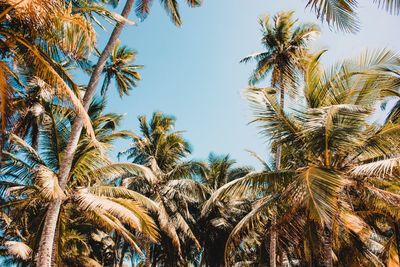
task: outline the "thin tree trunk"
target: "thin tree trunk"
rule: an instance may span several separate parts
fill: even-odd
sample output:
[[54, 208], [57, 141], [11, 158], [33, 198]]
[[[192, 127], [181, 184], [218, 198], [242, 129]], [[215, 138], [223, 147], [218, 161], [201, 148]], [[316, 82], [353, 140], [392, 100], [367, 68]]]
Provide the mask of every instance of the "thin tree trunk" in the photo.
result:
[[400, 264], [400, 226], [396, 219], [393, 218], [393, 222], [395, 234], [396, 245], [398, 256], [398, 260]]
[[121, 253], [120, 257], [119, 266], [119, 267], [123, 267], [124, 262], [124, 258], [128, 248], [128, 244], [124, 241], [123, 241]]
[[[277, 249], [276, 250], [278, 238], [277, 232], [275, 228], [276, 224], [276, 217], [274, 214], [271, 219], [271, 227], [270, 238], [269, 251], [269, 255], [270, 267], [276, 267], [277, 265], [276, 259]], [[283, 112], [284, 109], [284, 100], [285, 94], [282, 75], [281, 74], [280, 83], [280, 107]], [[282, 149], [281, 145], [279, 144], [277, 148], [276, 155], [276, 171], [278, 171], [281, 169], [281, 165]]]
[[274, 214], [271, 219], [271, 225], [272, 229], [270, 233], [269, 253], [269, 255], [270, 267], [276, 267], [276, 258], [277, 251], [276, 253], [277, 239], [277, 232], [275, 228], [276, 222], [276, 217]]
[[146, 253], [145, 257], [145, 261], [144, 266], [147, 267], [151, 267], [152, 263], [151, 260], [152, 262], [152, 257], [151, 244], [150, 242], [146, 242], [148, 243], [144, 245], [146, 246], [145, 249], [145, 253]]
[[111, 82], [111, 78], [109, 79], [107, 79], [104, 91], [102, 97], [102, 108], [104, 109], [106, 98], [107, 92], [109, 88]]
[[332, 231], [329, 226], [325, 226], [323, 229], [323, 262], [324, 262], [323, 266], [326, 267], [333, 267], [332, 245]]
[[[46, 216], [45, 223], [41, 237], [38, 252], [36, 256], [36, 267], [50, 267], [52, 262], [51, 257], [52, 247], [54, 240], [57, 220], [62, 202], [62, 200], [58, 199], [50, 202]], [[125, 24], [125, 20], [121, 20], [115, 27], [96, 65], [92, 74], [83, 99], [83, 105], [86, 111], [87, 111], [94, 95], [102, 72], [108, 58], [117, 42]], [[76, 116], [72, 126], [70, 136], [61, 164], [59, 175], [59, 183], [61, 188], [65, 189], [70, 170], [71, 170], [73, 159], [81, 133], [83, 125], [83, 121], [81, 116]], [[127, 0], [121, 15], [121, 16], [127, 19], [134, 3], [134, 0]]]
[[115, 233], [114, 247], [113, 251], [114, 257], [113, 265], [114, 267], [118, 267], [120, 258], [120, 245], [121, 237]]

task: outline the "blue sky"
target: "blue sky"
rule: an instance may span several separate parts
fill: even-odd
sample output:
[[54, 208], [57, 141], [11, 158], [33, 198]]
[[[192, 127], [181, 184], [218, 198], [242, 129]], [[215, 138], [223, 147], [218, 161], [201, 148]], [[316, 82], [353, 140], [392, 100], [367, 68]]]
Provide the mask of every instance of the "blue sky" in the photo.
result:
[[[282, 10], [294, 10], [297, 18], [303, 22], [315, 22], [322, 26], [322, 35], [315, 41], [314, 49], [328, 48], [329, 52], [325, 55], [324, 63], [329, 64], [341, 59], [357, 55], [362, 49], [386, 47], [400, 51], [399, 34], [400, 16], [391, 16], [380, 10], [370, 1], [363, 1], [359, 11], [362, 27], [361, 31], [355, 35], [335, 32], [322, 25], [309, 10], [305, 8], [306, 1], [296, 0], [273, 1], [261, 0], [204, 0], [204, 5], [195, 9], [188, 9], [181, 0], [182, 27], [178, 28], [173, 25], [160, 5], [155, 1], [150, 16], [143, 22], [139, 22], [132, 14], [131, 19], [138, 22], [138, 26], [128, 26], [124, 31], [121, 38], [122, 43], [138, 51], [138, 57], [136, 63], [146, 65], [141, 72], [143, 78], [138, 87], [131, 92], [130, 96], [120, 99], [113, 86], [109, 89], [108, 111], [126, 114], [121, 128], [137, 131], [137, 115], [145, 114], [150, 117], [153, 111], [160, 111], [177, 117], [176, 130], [186, 130], [185, 135], [194, 148], [193, 158], [206, 158], [209, 152], [229, 154], [241, 164], [259, 166], [255, 160], [244, 149], [254, 150], [265, 158], [268, 154], [267, 144], [259, 134], [255, 125], [247, 125], [251, 118], [251, 112], [242, 93], [247, 83], [248, 77], [254, 65], [250, 64], [238, 64], [241, 58], [253, 52], [261, 50], [258, 17], [263, 14], [273, 14]], [[126, 148], [127, 142], [121, 142], [116, 145], [116, 150], [120, 151]], [[100, 33], [100, 43], [108, 38], [109, 33]]]

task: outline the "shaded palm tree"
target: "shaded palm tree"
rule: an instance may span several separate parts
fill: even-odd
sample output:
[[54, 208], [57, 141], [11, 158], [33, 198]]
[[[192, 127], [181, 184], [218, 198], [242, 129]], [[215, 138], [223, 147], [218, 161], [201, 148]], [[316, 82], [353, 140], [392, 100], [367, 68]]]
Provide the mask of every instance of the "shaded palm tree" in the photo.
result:
[[[240, 197], [238, 198], [233, 195], [223, 201], [216, 201], [209, 205], [203, 207], [197, 224], [201, 234], [201, 240], [203, 249], [202, 253], [200, 266], [204, 266], [217, 267], [224, 266], [224, 249], [225, 245], [231, 231], [238, 222], [250, 211], [251, 203], [251, 199]], [[208, 161], [201, 165], [196, 178], [201, 180], [203, 184], [208, 188], [211, 194], [219, 188], [227, 183], [244, 176], [253, 170], [251, 167], [244, 166], [242, 167], [235, 167], [236, 160], [231, 159], [229, 155], [219, 156], [212, 153], [208, 156]]]
[[95, 33], [90, 23], [82, 16], [63, 6], [61, 2], [53, 1], [3, 1], [0, 5], [2, 11], [0, 20], [1, 58], [1, 80], [3, 84], [0, 95], [1, 108], [2, 131], [8, 131], [7, 127], [13, 108], [11, 104], [13, 98], [23, 86], [28, 86], [23, 82], [28, 76], [28, 80], [37, 77], [49, 84], [51, 88], [58, 87], [50, 93], [62, 98], [68, 98], [78, 114], [83, 117], [83, 123], [93, 138], [93, 133], [89, 119], [79, 99], [79, 88], [71, 79], [67, 71], [67, 67], [76, 66], [85, 61], [93, 49], [95, 41]]
[[134, 87], [136, 87], [136, 81], [140, 80], [141, 77], [137, 70], [144, 67], [141, 65], [133, 65], [130, 63], [136, 59], [136, 52], [130, 49], [125, 46], [121, 46], [118, 43], [114, 48], [114, 49], [103, 71], [105, 74], [104, 81], [101, 90], [101, 94], [103, 97], [103, 103], [106, 98], [106, 94], [112, 80], [115, 79], [116, 84], [118, 92], [121, 98], [124, 95], [128, 95], [130, 90]]
[[[257, 120], [261, 123], [267, 137], [274, 142], [283, 142], [284, 170], [251, 173], [244, 177], [233, 181], [217, 190], [210, 199], [222, 198], [248, 190], [253, 190], [258, 198], [252, 210], [233, 230], [228, 241], [226, 261], [232, 260], [230, 251], [240, 244], [244, 237], [251, 235], [257, 236], [265, 226], [275, 227], [271, 222], [271, 214], [279, 214], [276, 227], [280, 236], [285, 242], [280, 242], [290, 259], [303, 259], [305, 264], [316, 264], [324, 266], [333, 266], [334, 258], [344, 265], [358, 264], [354, 260], [364, 259], [357, 262], [381, 262], [375, 250], [379, 240], [375, 238], [371, 226], [367, 224], [369, 214], [381, 206], [387, 213], [394, 214], [398, 211], [394, 204], [399, 200], [398, 191], [389, 185], [392, 178], [398, 175], [398, 152], [399, 142], [393, 139], [399, 130], [398, 125], [390, 122], [380, 125], [371, 123], [369, 119], [374, 110], [375, 104], [397, 90], [388, 84], [386, 79], [379, 79], [381, 66], [397, 64], [397, 57], [391, 51], [383, 50], [364, 54], [359, 61], [347, 61], [334, 67], [325, 72], [317, 62], [322, 53], [318, 53], [309, 63], [306, 69], [304, 92], [306, 102], [296, 107], [297, 113], [290, 115], [282, 112], [275, 98], [270, 95], [267, 89], [249, 89], [249, 99], [253, 106]], [[338, 257], [342, 250], [352, 248], [353, 258]], [[270, 184], [281, 184], [278, 195], [271, 194]], [[279, 207], [278, 212], [272, 207]]]
[[135, 164], [139, 164], [147, 170], [148, 176], [136, 176], [123, 179], [122, 184], [128, 188], [142, 193], [157, 203], [158, 208], [155, 212], [155, 217], [159, 227], [161, 236], [160, 244], [150, 245], [146, 257], [146, 265], [156, 266], [158, 263], [167, 266], [188, 265], [199, 252], [201, 247], [195, 229], [196, 223], [195, 216], [196, 210], [206, 198], [208, 189], [200, 183], [190, 178], [198, 169], [200, 165], [196, 162], [185, 161], [185, 157], [191, 152], [189, 144], [183, 137], [181, 131], [174, 131], [175, 119], [158, 112], [153, 114], [149, 122], [145, 116], [139, 117], [141, 135], [134, 136], [132, 147], [119, 155], [127, 155]]
[[[83, 101], [84, 110], [88, 110], [94, 96], [101, 75], [107, 60], [115, 46], [126, 22], [128, 21], [128, 17], [134, 4], [135, 0], [127, 0], [124, 6], [118, 21], [113, 30], [103, 50], [100, 54], [99, 58], [92, 72], [82, 101]], [[56, 200], [51, 203], [46, 216], [46, 221], [42, 236], [41, 245], [37, 254], [38, 264], [40, 266], [47, 267], [51, 266], [51, 252], [56, 229], [56, 218], [57, 218], [61, 208], [62, 202], [61, 200]], [[80, 117], [76, 117], [71, 127], [71, 132], [60, 169], [59, 179], [61, 188], [63, 189], [65, 185], [72, 167], [73, 159], [77, 147], [84, 123], [84, 120]], [[177, 13], [176, 5], [170, 5], [176, 1], [164, 1], [168, 10], [175, 10]]]
[[[114, 164], [98, 147], [93, 146], [89, 139], [83, 134], [74, 158], [74, 164], [67, 182], [66, 191], [62, 190], [58, 182], [58, 174], [63, 153], [69, 134], [70, 110], [57, 106], [53, 106], [52, 112], [45, 115], [45, 122], [39, 125], [39, 149], [36, 150], [20, 138], [15, 135], [10, 136], [14, 148], [13, 153], [4, 151], [4, 156], [1, 167], [1, 184], [2, 200], [8, 203], [3, 208], [9, 217], [4, 226], [2, 236], [3, 242], [12, 241], [22, 242], [34, 252], [39, 245], [40, 235], [44, 220], [44, 216], [51, 200], [62, 199], [64, 204], [57, 222], [57, 228], [53, 260], [56, 265], [85, 266], [90, 262], [95, 263], [104, 258], [97, 255], [90, 244], [97, 241], [92, 238], [100, 231], [108, 233], [115, 232], [126, 240], [137, 252], [141, 253], [138, 243], [140, 242], [133, 233], [137, 232], [155, 242], [158, 236], [154, 222], [148, 214], [145, 207], [155, 208], [155, 204], [144, 196], [122, 187], [111, 186], [107, 181], [122, 176], [137, 174], [141, 172], [135, 165], [127, 163]], [[115, 139], [129, 136], [129, 132], [115, 130], [121, 118], [114, 114], [101, 114], [102, 106], [96, 101], [89, 110], [95, 129], [97, 139], [102, 143], [104, 147], [109, 147]], [[33, 262], [33, 252], [25, 257], [15, 256], [27, 262]]]

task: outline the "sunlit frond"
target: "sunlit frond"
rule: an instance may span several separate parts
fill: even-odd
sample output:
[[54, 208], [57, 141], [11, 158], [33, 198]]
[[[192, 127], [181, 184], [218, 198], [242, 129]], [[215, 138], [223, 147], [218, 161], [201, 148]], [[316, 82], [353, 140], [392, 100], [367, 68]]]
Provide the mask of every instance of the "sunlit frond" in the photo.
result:
[[400, 158], [398, 157], [392, 157], [394, 158], [389, 158], [375, 161], [373, 162], [367, 163], [354, 167], [352, 171], [355, 175], [382, 176], [392, 176], [393, 172], [393, 169], [396, 169], [400, 167]]
[[[132, 228], [137, 229], [140, 231], [142, 230], [142, 225], [140, 220], [135, 213], [131, 210], [115, 202], [108, 198], [100, 197], [90, 193], [86, 190], [83, 189], [76, 193], [74, 197], [81, 208], [85, 210], [103, 213], [109, 213], [118, 218], [132, 227]], [[138, 205], [136, 209], [140, 209], [140, 212], [142, 212], [142, 208]]]
[[35, 182], [37, 186], [40, 193], [42, 194], [45, 199], [52, 199], [65, 198], [66, 195], [60, 187], [58, 181], [58, 176], [46, 167], [42, 165], [43, 166], [39, 166], [38, 170], [36, 171], [35, 178]]
[[31, 258], [32, 250], [28, 245], [22, 242], [16, 241], [5, 241], [4, 244], [9, 254], [17, 257], [21, 259], [26, 261], [30, 259]]

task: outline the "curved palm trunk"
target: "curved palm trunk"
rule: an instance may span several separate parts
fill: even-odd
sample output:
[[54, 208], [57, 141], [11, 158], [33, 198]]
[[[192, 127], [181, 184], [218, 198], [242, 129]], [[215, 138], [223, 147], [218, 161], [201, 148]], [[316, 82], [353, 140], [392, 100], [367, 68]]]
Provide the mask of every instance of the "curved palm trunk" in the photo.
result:
[[[35, 260], [36, 266], [41, 267], [50, 267], [52, 262], [51, 258], [53, 242], [54, 242], [57, 220], [60, 211], [62, 200], [58, 199], [50, 203], [46, 214], [45, 223], [41, 237], [38, 251]], [[120, 21], [115, 27], [104, 49], [101, 54], [92, 74], [86, 91], [83, 100], [83, 104], [86, 111], [87, 111], [94, 95], [102, 72], [108, 58], [117, 42], [125, 24], [125, 21]], [[83, 121], [81, 116], [76, 116], [72, 126], [70, 136], [61, 164], [59, 175], [59, 183], [61, 188], [65, 189], [70, 170], [71, 170], [74, 154], [80, 137], [83, 125]], [[122, 17], [127, 18], [131, 10], [135, 0], [127, 0], [121, 15]]]

